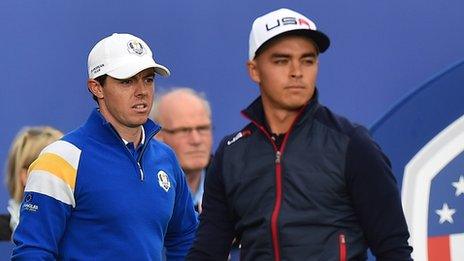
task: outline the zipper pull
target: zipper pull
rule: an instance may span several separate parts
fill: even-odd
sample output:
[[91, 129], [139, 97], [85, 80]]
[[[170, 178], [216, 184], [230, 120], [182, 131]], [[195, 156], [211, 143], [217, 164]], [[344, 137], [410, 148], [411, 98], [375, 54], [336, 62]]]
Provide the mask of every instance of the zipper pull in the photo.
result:
[[137, 164], [139, 168], [141, 180], [142, 182], [144, 179], [144, 175], [143, 170], [139, 162], [137, 162]]
[[276, 152], [276, 157], [275, 162], [276, 164], [280, 164], [281, 160], [281, 152], [279, 151]]
[[342, 261], [346, 261], [347, 259], [346, 239], [344, 234], [340, 234], [339, 237], [339, 260]]

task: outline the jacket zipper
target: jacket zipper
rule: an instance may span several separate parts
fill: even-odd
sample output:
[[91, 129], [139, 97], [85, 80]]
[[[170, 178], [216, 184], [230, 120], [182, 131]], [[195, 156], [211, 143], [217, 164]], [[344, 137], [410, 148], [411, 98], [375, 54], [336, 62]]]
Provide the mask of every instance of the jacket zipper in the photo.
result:
[[339, 260], [342, 261], [346, 261], [346, 255], [347, 257], [346, 248], [346, 239], [344, 234], [340, 234], [339, 237]]
[[290, 131], [288, 132], [281, 145], [279, 150], [269, 134], [264, 127], [260, 125], [256, 122], [252, 121], [264, 134], [270, 141], [274, 149], [275, 153], [275, 178], [276, 184], [275, 193], [276, 197], [273, 210], [271, 216], [271, 236], [274, 255], [274, 261], [281, 261], [280, 248], [279, 237], [278, 220], [280, 212], [281, 205], [282, 199], [282, 178], [281, 159], [283, 150], [285, 146], [286, 140]]
[[278, 148], [268, 132], [263, 126], [249, 117], [244, 113], [242, 114], [257, 126], [260, 131], [269, 139], [273, 147], [276, 154], [275, 163], [276, 171], [275, 169], [276, 191], [276, 197], [273, 211], [271, 217], [271, 228], [272, 244], [274, 252], [274, 261], [281, 261], [279, 237], [278, 222], [282, 200], [282, 175], [281, 158], [289, 135], [292, 131], [294, 126], [298, 120], [305, 108], [302, 108], [299, 113], [290, 127], [285, 136], [279, 148]]
[[144, 181], [144, 174], [141, 164], [140, 165], [139, 161], [137, 161], [137, 166], [138, 164], [141, 180], [142, 181]]
[[143, 155], [149, 142], [155, 135], [159, 130], [160, 129], [157, 129], [147, 137], [146, 137], [145, 141], [145, 145], [144, 143], [143, 146], [142, 150], [138, 156], [138, 157], [136, 160], [139, 170], [142, 183], [144, 180], [144, 174], [143, 169], [141, 163], [140, 164]]
[[282, 181], [281, 158], [281, 151], [277, 150], [276, 153], [276, 157], [275, 161], [276, 165], [276, 171], [275, 175], [276, 183], [276, 198], [275, 202], [274, 209], [271, 216], [271, 224], [272, 242], [273, 244], [275, 261], [281, 261], [280, 253], [280, 249], [278, 229], [278, 220], [282, 199]]
[[276, 186], [275, 191], [276, 197], [273, 210], [271, 216], [271, 237], [274, 255], [274, 261], [281, 261], [280, 252], [279, 236], [278, 225], [278, 220], [281, 204], [282, 191], [281, 178], [282, 173], [281, 166], [281, 159], [282, 153], [284, 146], [285, 141], [286, 143], [286, 137], [284, 140], [279, 151], [275, 143], [266, 129], [261, 125], [245, 115], [250, 121], [254, 123], [263, 134], [268, 138], [272, 145], [276, 154], [275, 163], [276, 168], [275, 173]]
[[[148, 143], [156, 134], [161, 128], [159, 127], [153, 131], [152, 132], [145, 140], [145, 144], [143, 146], [142, 150], [137, 159], [135, 159], [139, 172], [141, 181], [143, 182], [144, 180], [144, 174], [142, 166], [140, 162], [143, 154], [144, 153]], [[132, 156], [131, 158], [133, 158], [132, 154], [126, 146], [119, 135], [113, 127], [109, 124], [109, 127], [113, 133], [120, 141], [123, 146], [128, 153], [128, 154]]]

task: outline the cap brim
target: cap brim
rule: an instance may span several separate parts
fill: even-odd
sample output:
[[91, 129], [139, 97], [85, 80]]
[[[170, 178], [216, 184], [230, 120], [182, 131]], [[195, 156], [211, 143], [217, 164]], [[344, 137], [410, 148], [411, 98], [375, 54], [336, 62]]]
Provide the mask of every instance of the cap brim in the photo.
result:
[[300, 30], [303, 31], [307, 31], [303, 33], [307, 35], [307, 36], [315, 42], [318, 47], [320, 53], [322, 53], [326, 51], [329, 48], [330, 44], [330, 40], [327, 35], [319, 31], [307, 30]]
[[155, 72], [156, 73], [163, 76], [169, 76], [170, 72], [168, 68], [162, 65], [158, 64], [152, 59], [144, 59], [142, 60], [138, 59], [132, 60], [134, 61], [127, 62], [106, 73], [110, 76], [117, 79], [125, 79], [129, 78], [146, 69], [150, 68], [154, 68]]
[[266, 41], [255, 51], [255, 56], [253, 57], [256, 57], [256, 55], [264, 50], [273, 41], [280, 38], [292, 35], [296, 35], [306, 37], [313, 41], [316, 45], [320, 54], [324, 52], [329, 48], [330, 44], [330, 40], [327, 35], [319, 31], [304, 29], [294, 29], [296, 30], [291, 30], [283, 32], [272, 37]]

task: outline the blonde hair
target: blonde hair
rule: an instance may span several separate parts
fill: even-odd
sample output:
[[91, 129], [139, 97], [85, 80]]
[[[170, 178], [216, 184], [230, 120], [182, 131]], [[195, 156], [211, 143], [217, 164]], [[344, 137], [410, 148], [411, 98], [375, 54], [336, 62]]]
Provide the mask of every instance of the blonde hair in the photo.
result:
[[9, 191], [10, 197], [19, 203], [22, 199], [24, 190], [21, 180], [20, 174], [23, 169], [28, 169], [30, 165], [38, 156], [43, 148], [62, 137], [63, 133], [58, 130], [48, 126], [37, 126], [33, 127], [26, 127], [21, 130], [13, 141], [8, 156], [5, 180]]

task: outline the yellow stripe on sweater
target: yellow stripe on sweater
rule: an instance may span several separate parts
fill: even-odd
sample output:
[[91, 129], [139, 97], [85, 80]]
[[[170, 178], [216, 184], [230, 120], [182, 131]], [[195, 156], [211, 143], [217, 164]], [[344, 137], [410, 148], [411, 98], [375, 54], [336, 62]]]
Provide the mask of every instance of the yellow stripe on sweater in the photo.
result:
[[62, 180], [69, 185], [72, 190], [74, 190], [75, 186], [77, 170], [63, 158], [57, 154], [51, 153], [43, 153], [32, 163], [29, 169], [29, 173], [35, 170], [40, 171], [45, 171], [57, 177]]

